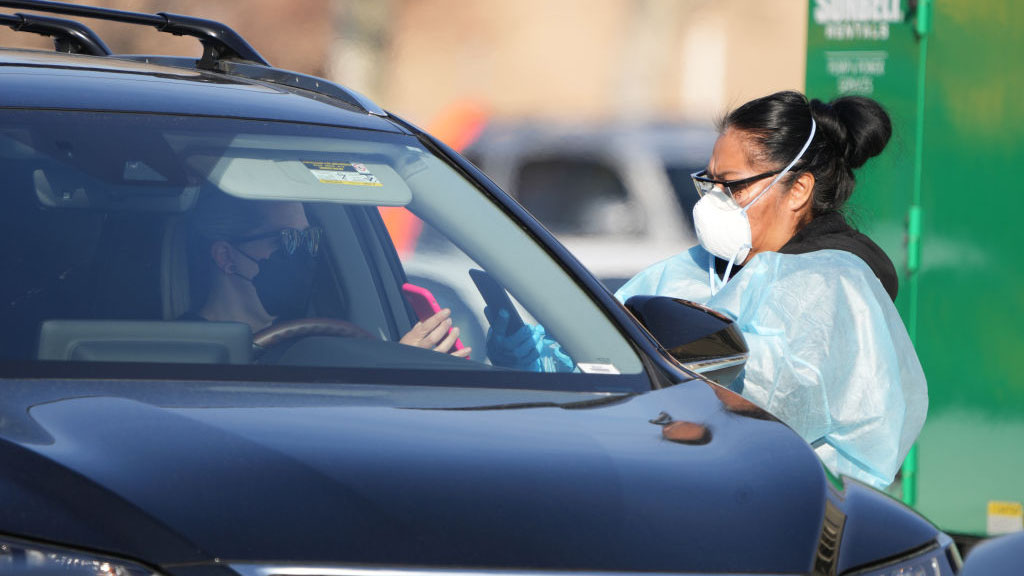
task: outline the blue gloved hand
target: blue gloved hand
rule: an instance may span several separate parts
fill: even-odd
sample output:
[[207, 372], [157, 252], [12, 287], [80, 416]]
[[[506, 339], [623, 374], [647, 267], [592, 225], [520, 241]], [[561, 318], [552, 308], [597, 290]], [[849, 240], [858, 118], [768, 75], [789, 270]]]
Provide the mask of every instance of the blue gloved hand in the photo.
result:
[[573, 370], [573, 361], [560, 350], [560, 346], [554, 341], [547, 338], [543, 326], [525, 324], [511, 334], [506, 334], [509, 321], [508, 311], [501, 309], [495, 316], [488, 306], [484, 311], [491, 324], [486, 337], [486, 349], [493, 365], [539, 372], [569, 372]]
[[499, 310], [496, 317], [488, 306], [484, 311], [491, 324], [486, 337], [486, 346], [488, 354], [493, 364], [501, 366], [528, 370], [533, 368], [539, 358], [544, 335], [544, 330], [542, 326], [525, 324], [511, 334], [506, 334], [510, 317], [506, 309]]

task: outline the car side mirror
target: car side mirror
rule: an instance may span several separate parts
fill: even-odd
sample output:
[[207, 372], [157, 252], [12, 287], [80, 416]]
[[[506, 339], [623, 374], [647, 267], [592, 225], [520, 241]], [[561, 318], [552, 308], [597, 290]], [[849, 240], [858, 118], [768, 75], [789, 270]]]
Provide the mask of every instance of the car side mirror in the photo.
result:
[[741, 332], [734, 322], [726, 316], [707, 307], [687, 300], [660, 296], [637, 295], [628, 299], [624, 305], [647, 329], [670, 354], [688, 369], [724, 385], [730, 384], [741, 372], [749, 354], [749, 350]]

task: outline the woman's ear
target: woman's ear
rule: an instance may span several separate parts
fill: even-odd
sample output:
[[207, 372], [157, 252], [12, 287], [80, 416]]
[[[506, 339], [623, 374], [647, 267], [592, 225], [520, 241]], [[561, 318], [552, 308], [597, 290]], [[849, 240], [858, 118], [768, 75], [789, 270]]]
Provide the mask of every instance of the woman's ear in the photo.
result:
[[795, 180], [787, 194], [788, 207], [794, 212], [800, 212], [811, 208], [812, 204], [815, 181], [814, 175], [808, 172], [804, 172]]
[[213, 261], [219, 270], [226, 274], [232, 274], [236, 273], [236, 267], [233, 252], [231, 246], [227, 241], [219, 240], [212, 243], [210, 249], [210, 254]]

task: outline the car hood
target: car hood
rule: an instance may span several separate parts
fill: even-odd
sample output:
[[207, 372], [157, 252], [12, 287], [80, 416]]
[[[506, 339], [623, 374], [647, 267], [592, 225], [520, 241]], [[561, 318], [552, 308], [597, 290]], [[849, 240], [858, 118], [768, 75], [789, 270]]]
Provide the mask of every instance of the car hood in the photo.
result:
[[[170, 564], [205, 562], [310, 562], [335, 564], [612, 570], [801, 572], [808, 570], [822, 524], [827, 479], [812, 451], [790, 430], [739, 397], [699, 380], [635, 396], [566, 394], [550, 397], [535, 392], [491, 402], [455, 389], [418, 390], [420, 400], [401, 399], [415, 388], [373, 386], [324, 388], [277, 386], [256, 393], [228, 392], [162, 382], [80, 384], [40, 381], [10, 384], [0, 423], [0, 458], [7, 470], [0, 479], [8, 503], [0, 513], [0, 531]], [[676, 441], [665, 439], [665, 422], [684, 422]]]

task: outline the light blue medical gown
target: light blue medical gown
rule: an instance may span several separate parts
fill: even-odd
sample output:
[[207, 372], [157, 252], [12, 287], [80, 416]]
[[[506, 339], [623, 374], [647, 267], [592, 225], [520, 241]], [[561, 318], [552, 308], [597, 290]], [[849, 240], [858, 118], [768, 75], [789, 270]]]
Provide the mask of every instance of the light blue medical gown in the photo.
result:
[[926, 380], [908, 334], [888, 294], [865, 262], [850, 252], [825, 250], [795, 255], [770, 252], [756, 255], [723, 287], [711, 295], [707, 252], [700, 245], [646, 268], [618, 290], [615, 296], [622, 302], [634, 295], [663, 295], [702, 303], [734, 319], [750, 347], [750, 358], [732, 388], [784, 421], [814, 447], [819, 457], [833, 473], [847, 475], [878, 488], [889, 485], [925, 422], [928, 403]]

